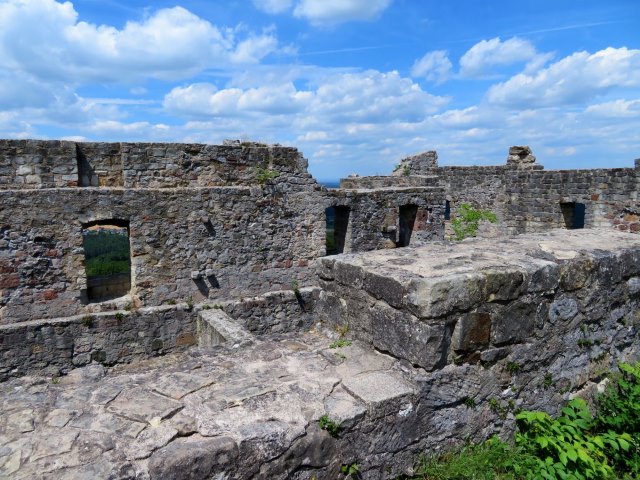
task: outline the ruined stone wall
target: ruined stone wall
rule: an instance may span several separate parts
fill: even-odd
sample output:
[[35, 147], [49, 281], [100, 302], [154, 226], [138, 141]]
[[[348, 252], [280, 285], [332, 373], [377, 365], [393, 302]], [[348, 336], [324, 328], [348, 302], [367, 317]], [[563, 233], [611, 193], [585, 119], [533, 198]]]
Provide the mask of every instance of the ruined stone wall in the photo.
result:
[[97, 186], [135, 188], [166, 188], [263, 184], [268, 182], [288, 184], [290, 190], [299, 190], [302, 186], [313, 187], [316, 183], [307, 171], [307, 161], [295, 148], [236, 142], [220, 145], [159, 143], [111, 143], [22, 140], [0, 140], [0, 189], [16, 189], [53, 188], [79, 186], [86, 187]]
[[78, 175], [75, 143], [63, 141], [6, 140], [0, 140], [0, 189], [19, 189], [50, 188], [74, 186], [78, 185]]
[[220, 308], [246, 330], [258, 335], [306, 330], [311, 326], [315, 318], [314, 310], [320, 291], [318, 287], [291, 290], [273, 291], [263, 295], [233, 300], [224, 300], [197, 304], [185, 303], [138, 309], [127, 307], [127, 310], [85, 314], [54, 319], [45, 319], [0, 325], [0, 382], [27, 374], [40, 374], [55, 376], [68, 373], [72, 369], [92, 363], [107, 365], [123, 364], [182, 351], [199, 343], [196, 325], [198, 311]]
[[512, 161], [509, 165], [466, 167], [450, 166], [423, 168], [416, 176], [368, 177], [350, 177], [341, 181], [341, 188], [379, 188], [392, 185], [403, 187], [409, 184], [438, 185], [443, 188], [453, 216], [461, 203], [468, 203], [478, 208], [490, 210], [497, 214], [499, 222], [491, 232], [506, 235], [545, 231], [554, 228], [566, 227], [560, 203], [581, 203], [585, 205], [585, 228], [602, 227], [613, 227], [619, 230], [636, 232], [640, 231], [638, 195], [640, 188], [640, 179], [635, 168], [579, 170], [543, 170], [539, 164], [526, 163], [527, 169]]
[[[349, 250], [360, 251], [392, 246], [384, 243], [394, 236], [398, 206], [409, 202], [421, 206], [416, 227], [416, 241], [442, 237], [441, 189], [392, 189], [344, 194], [320, 187], [306, 171], [306, 161], [295, 149], [235, 143], [222, 146], [179, 144], [124, 144], [23, 141], [0, 141], [0, 164], [13, 173], [6, 177], [13, 182], [26, 157], [35, 166], [63, 165], [77, 180], [60, 189], [59, 177], [40, 175], [37, 182], [4, 184], [0, 196], [0, 324], [118, 309], [128, 302], [137, 307], [162, 305], [170, 302], [215, 300], [245, 297], [288, 288], [294, 280], [301, 288], [314, 281], [312, 262], [325, 254], [325, 208], [336, 204], [351, 206]], [[132, 266], [130, 298], [109, 302], [88, 302], [82, 231], [87, 224], [111, 221], [128, 225]]]
[[166, 306], [139, 310], [97, 313], [57, 319], [31, 321], [0, 327], [0, 381], [31, 373], [56, 376], [93, 362], [108, 365], [129, 362], [180, 351], [197, 344], [195, 319], [196, 313], [181, 306]]
[[331, 329], [348, 326], [347, 338], [357, 339], [405, 364], [406, 371], [416, 368], [419, 392], [410, 412], [411, 424], [396, 416], [394, 431], [399, 440], [397, 461], [411, 464], [413, 455], [459, 444], [466, 438], [482, 439], [514, 430], [514, 409], [544, 410], [554, 415], [570, 396], [588, 392], [622, 361], [635, 362], [640, 356], [640, 241], [637, 236], [608, 230], [554, 231], [549, 233], [521, 236], [498, 243], [481, 238], [457, 244], [438, 244], [422, 247], [368, 253], [366, 257], [355, 254], [323, 259], [321, 273], [323, 291], [318, 304], [318, 314]]
[[333, 190], [327, 206], [346, 206], [350, 208], [349, 225], [345, 248], [345, 252], [351, 252], [375, 250], [385, 248], [395, 248], [398, 239], [399, 219], [399, 208], [404, 205], [416, 205], [418, 210], [411, 240], [413, 243], [429, 241], [442, 238], [443, 234], [443, 190], [437, 187], [412, 187], [404, 188], [365, 190]]
[[82, 224], [97, 220], [122, 219], [129, 221], [131, 250], [133, 303], [146, 306], [159, 305], [167, 302], [243, 296], [289, 287], [293, 279], [303, 287], [313, 275], [308, 263], [324, 254], [325, 230], [322, 204], [310, 202], [306, 192], [283, 193], [274, 188], [223, 187], [215, 188], [173, 190], [71, 189], [53, 191], [0, 191], [0, 202], [12, 208], [3, 208], [0, 217], [2, 232], [0, 254], [2, 270], [0, 323], [73, 315], [93, 310], [94, 304], [87, 304], [82, 235]]

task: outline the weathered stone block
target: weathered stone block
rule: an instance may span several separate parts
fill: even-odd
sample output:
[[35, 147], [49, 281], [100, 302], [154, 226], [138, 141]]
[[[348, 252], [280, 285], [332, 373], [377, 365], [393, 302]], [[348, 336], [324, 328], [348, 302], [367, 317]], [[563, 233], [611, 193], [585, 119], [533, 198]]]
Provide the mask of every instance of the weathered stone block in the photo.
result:
[[405, 359], [412, 363], [428, 370], [432, 370], [441, 366], [445, 360], [449, 331], [445, 324], [436, 322], [428, 323], [419, 319], [407, 312], [392, 308], [379, 301], [371, 311], [372, 339], [373, 345], [378, 349], [389, 353], [395, 357]]
[[492, 329], [491, 314], [488, 312], [472, 312], [461, 315], [456, 323], [451, 340], [451, 346], [455, 352], [460, 351], [467, 352], [482, 349], [488, 346], [491, 339], [491, 327]]

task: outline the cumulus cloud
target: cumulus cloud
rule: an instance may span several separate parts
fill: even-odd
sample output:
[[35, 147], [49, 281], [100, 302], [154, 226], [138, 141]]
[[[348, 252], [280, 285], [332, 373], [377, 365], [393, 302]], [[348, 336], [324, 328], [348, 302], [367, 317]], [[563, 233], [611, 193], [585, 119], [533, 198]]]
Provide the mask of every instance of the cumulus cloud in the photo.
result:
[[411, 70], [411, 75], [414, 77], [423, 77], [430, 81], [440, 84], [447, 80], [451, 76], [452, 64], [448, 57], [448, 52], [441, 50], [428, 52], [420, 59], [415, 62]]
[[527, 70], [531, 71], [541, 67], [550, 59], [550, 54], [539, 54], [533, 44], [526, 40], [514, 37], [503, 42], [499, 37], [488, 40], [482, 40], [469, 49], [460, 59], [460, 75], [464, 77], [470, 77], [475, 78], [484, 76], [492, 73], [492, 67], [511, 65], [518, 63], [528, 62]]
[[296, 5], [293, 12], [296, 17], [304, 18], [315, 24], [335, 24], [348, 21], [361, 20], [371, 20], [377, 17], [390, 5], [392, 0], [300, 0]]
[[71, 2], [59, 3], [53, 0], [9, 0], [0, 4], [0, 63], [8, 68], [25, 72], [38, 78], [79, 83], [91, 81], [132, 81], [143, 78], [173, 79], [186, 78], [208, 67], [234, 63], [247, 63], [256, 62], [277, 49], [278, 41], [272, 33], [251, 34], [245, 39], [236, 39], [236, 32], [221, 29], [181, 7], [177, 7], [158, 10], [143, 20], [127, 22], [121, 30], [108, 25], [95, 25], [80, 20]]
[[317, 122], [322, 124], [355, 122], [374, 123], [393, 121], [414, 121], [436, 111], [446, 103], [447, 99], [429, 94], [409, 79], [401, 77], [398, 72], [365, 71], [357, 73], [344, 73], [330, 77], [314, 89], [298, 90], [292, 82], [246, 89], [234, 88], [217, 89], [213, 84], [201, 83], [175, 88], [165, 96], [164, 107], [170, 112], [184, 115], [230, 117], [268, 113], [273, 115], [288, 114], [299, 114], [305, 118], [291, 120], [303, 123]]
[[592, 54], [583, 51], [575, 53], [556, 62], [532, 75], [522, 73], [514, 76], [505, 82], [492, 86], [487, 93], [487, 100], [492, 103], [519, 108], [524, 107], [528, 108], [561, 105], [581, 104], [607, 92], [614, 87], [640, 87], [640, 50], [630, 50], [624, 47], [620, 48], [610, 47]]
[[200, 83], [182, 87], [176, 87], [165, 96], [163, 105], [168, 111], [182, 115], [193, 116], [206, 116], [229, 117], [267, 113], [275, 115], [287, 113], [291, 114], [300, 111], [310, 99], [311, 93], [297, 91], [292, 83], [274, 86], [270, 85], [245, 90], [237, 88], [217, 89], [214, 85], [206, 83]]

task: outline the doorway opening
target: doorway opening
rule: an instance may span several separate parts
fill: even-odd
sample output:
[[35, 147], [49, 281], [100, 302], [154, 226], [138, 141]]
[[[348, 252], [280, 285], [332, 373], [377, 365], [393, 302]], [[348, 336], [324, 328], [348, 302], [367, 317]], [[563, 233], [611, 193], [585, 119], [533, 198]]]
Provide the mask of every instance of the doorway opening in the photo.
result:
[[408, 204], [399, 207], [399, 225], [397, 247], [404, 247], [409, 246], [414, 227], [418, 209], [417, 205]]

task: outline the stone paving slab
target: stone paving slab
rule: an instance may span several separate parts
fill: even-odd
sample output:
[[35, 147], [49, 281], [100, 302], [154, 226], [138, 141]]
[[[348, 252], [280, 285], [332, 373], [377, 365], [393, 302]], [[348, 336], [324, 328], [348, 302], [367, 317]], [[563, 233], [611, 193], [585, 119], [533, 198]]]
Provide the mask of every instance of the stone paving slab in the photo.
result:
[[229, 472], [228, 478], [261, 478], [260, 465], [274, 463], [284, 453], [319, 438], [321, 446], [330, 436], [318, 428], [318, 418], [328, 414], [346, 431], [366, 415], [367, 408], [412, 391], [411, 384], [390, 357], [355, 344], [337, 350], [328, 348], [331, 340], [320, 334], [312, 333], [266, 337], [240, 349], [194, 349], [188, 352], [106, 370], [98, 364], [75, 370], [71, 375], [57, 379], [41, 377], [23, 377], [0, 384], [0, 397], [5, 410], [0, 421], [0, 478], [32, 479], [99, 478], [207, 478], [219, 469]]

